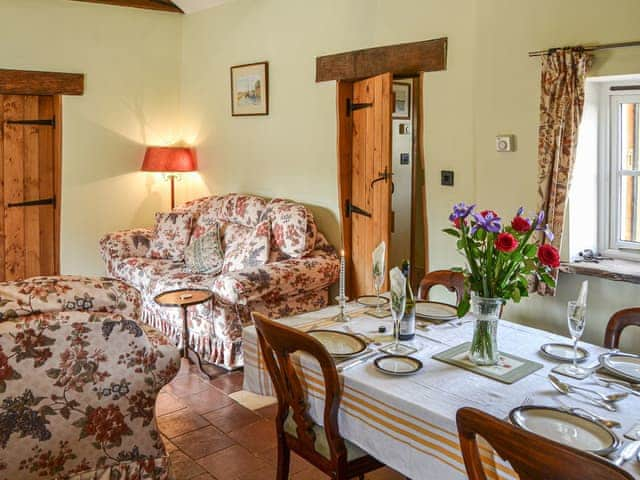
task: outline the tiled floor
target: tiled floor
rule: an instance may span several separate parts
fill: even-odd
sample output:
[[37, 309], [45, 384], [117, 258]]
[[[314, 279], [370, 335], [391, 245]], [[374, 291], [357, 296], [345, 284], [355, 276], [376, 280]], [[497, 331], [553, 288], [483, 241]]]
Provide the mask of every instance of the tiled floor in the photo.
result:
[[[274, 422], [275, 406], [266, 407], [255, 412], [244, 407], [233, 400], [227, 395], [242, 389], [242, 372], [227, 373], [211, 381], [206, 381], [196, 374], [188, 371], [185, 367], [175, 380], [161, 391], [156, 408], [160, 430], [171, 457], [175, 480], [275, 480], [276, 454], [276, 443]], [[327, 479], [328, 477], [301, 458], [293, 453], [289, 477], [293, 480], [306, 480]], [[370, 480], [400, 480], [405, 478], [389, 469], [384, 468], [365, 476]]]

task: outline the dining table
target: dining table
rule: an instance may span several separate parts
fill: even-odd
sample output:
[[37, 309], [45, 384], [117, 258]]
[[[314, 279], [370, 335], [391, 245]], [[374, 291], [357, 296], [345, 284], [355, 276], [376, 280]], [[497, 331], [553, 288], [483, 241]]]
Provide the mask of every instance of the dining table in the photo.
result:
[[[577, 395], [564, 395], [555, 390], [548, 379], [548, 373], [559, 364], [540, 353], [540, 346], [546, 343], [571, 343], [567, 337], [503, 319], [498, 324], [498, 343], [500, 351], [539, 363], [543, 367], [510, 385], [432, 358], [437, 354], [472, 339], [474, 325], [473, 318], [470, 314], [460, 319], [416, 329], [416, 337], [408, 344], [418, 349], [411, 356], [420, 360], [423, 368], [411, 376], [392, 376], [377, 370], [371, 357], [354, 366], [342, 370], [337, 362], [344, 393], [338, 414], [339, 434], [377, 459], [412, 480], [427, 479], [454, 480], [467, 478], [456, 427], [456, 412], [463, 407], [472, 407], [507, 421], [512, 409], [525, 405], [537, 405], [563, 408], [580, 407], [620, 423], [620, 428], [612, 429], [622, 443], [631, 441], [622, 436], [637, 431], [640, 436], [640, 397], [632, 395], [616, 403], [617, 411], [611, 412], [595, 406]], [[357, 334], [369, 341], [368, 347], [372, 352], [379, 348], [379, 328], [384, 326], [387, 332], [393, 332], [392, 317], [380, 319], [368, 315], [362, 305], [352, 302], [347, 305], [348, 322], [337, 322], [334, 318], [338, 312], [338, 306], [330, 306], [320, 310], [278, 319], [277, 321], [303, 331], [322, 329], [335, 330]], [[255, 326], [248, 326], [243, 329], [244, 375], [244, 389], [260, 395], [275, 395], [260, 349]], [[299, 369], [306, 388], [309, 416], [322, 426], [324, 402], [322, 376], [317, 362], [303, 353], [298, 359]], [[486, 444], [481, 444], [481, 455], [488, 479], [518, 479], [517, 475], [508, 463], [504, 461]], [[581, 381], [562, 377], [566, 382], [610, 393], [619, 390], [602, 386], [591, 376]], [[583, 365], [592, 366], [607, 349], [600, 346], [580, 342], [589, 355]], [[621, 467], [640, 480], [640, 461], [633, 459]]]

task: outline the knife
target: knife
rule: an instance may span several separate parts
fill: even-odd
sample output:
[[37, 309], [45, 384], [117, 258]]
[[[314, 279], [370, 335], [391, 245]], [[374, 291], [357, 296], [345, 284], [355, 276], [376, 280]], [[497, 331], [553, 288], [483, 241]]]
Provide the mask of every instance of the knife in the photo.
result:
[[346, 362], [342, 363], [341, 365], [337, 366], [337, 371], [342, 372], [348, 369], [361, 364], [365, 362], [376, 355], [381, 353], [377, 351], [374, 351], [367, 354], [365, 354], [356, 359]]
[[638, 441], [634, 441], [629, 443], [621, 450], [620, 455], [616, 457], [613, 461], [614, 465], [620, 466], [637, 455], [640, 449], [640, 440]]
[[596, 378], [602, 382], [613, 384], [617, 386], [622, 387], [631, 393], [633, 393], [636, 395], [640, 395], [640, 384], [636, 383], [633, 383], [611, 377], [604, 375], [596, 373]]

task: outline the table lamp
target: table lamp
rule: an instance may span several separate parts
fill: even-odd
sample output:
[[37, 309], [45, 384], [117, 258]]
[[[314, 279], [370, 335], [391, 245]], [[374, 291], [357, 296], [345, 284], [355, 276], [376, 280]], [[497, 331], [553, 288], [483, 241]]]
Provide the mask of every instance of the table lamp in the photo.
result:
[[141, 170], [148, 172], [161, 172], [165, 174], [165, 179], [170, 180], [171, 190], [171, 209], [173, 210], [175, 206], [175, 180], [180, 178], [180, 172], [189, 172], [197, 170], [197, 161], [195, 149], [183, 147], [159, 147], [151, 146], [147, 148]]

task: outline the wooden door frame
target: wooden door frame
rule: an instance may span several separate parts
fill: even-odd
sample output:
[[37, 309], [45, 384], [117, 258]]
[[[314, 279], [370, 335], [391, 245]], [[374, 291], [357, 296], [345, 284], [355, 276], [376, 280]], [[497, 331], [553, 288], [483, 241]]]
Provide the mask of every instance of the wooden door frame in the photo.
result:
[[60, 253], [61, 247], [60, 238], [62, 191], [62, 95], [84, 95], [84, 74], [0, 69], [0, 95], [53, 96], [53, 112], [56, 122], [53, 131], [53, 155], [55, 207], [54, 212], [54, 267], [56, 276], [60, 273]]
[[[351, 122], [343, 122], [346, 117], [346, 100], [353, 97], [353, 81], [387, 72], [392, 73], [394, 77], [418, 77], [413, 83], [414, 92], [412, 106], [418, 106], [420, 115], [413, 115], [412, 124], [414, 135], [414, 166], [419, 160], [426, 177], [426, 164], [424, 152], [423, 129], [423, 76], [425, 72], [446, 70], [448, 37], [438, 39], [372, 48], [323, 56], [316, 58], [316, 82], [336, 80], [337, 144], [337, 157], [338, 197], [340, 213], [341, 238], [347, 267], [345, 275], [347, 295], [351, 295], [352, 277], [352, 230], [351, 219], [346, 216], [345, 201], [351, 197], [352, 131]], [[424, 204], [423, 229], [424, 227], [425, 272], [428, 272], [428, 232], [427, 211], [425, 186], [421, 193]], [[412, 192], [412, 242], [415, 218], [413, 206], [417, 192]]]

